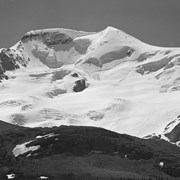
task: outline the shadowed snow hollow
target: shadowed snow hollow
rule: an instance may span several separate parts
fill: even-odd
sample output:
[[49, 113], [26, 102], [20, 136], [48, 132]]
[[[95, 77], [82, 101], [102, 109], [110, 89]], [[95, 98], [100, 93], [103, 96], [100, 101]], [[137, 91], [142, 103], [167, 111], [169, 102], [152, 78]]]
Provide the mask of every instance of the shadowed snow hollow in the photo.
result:
[[84, 125], [99, 126], [122, 133], [128, 133], [132, 135], [143, 136], [154, 133], [160, 134], [168, 124], [180, 114], [180, 78], [179, 74], [180, 68], [180, 48], [167, 48], [157, 47], [146, 44], [122, 31], [112, 27], [108, 27], [104, 30], [99, 32], [86, 32], [63, 29], [50, 29], [31, 31], [24, 35], [20, 41], [12, 47], [2, 49], [0, 53], [0, 77], [1, 81], [0, 86], [0, 119], [15, 124], [32, 127], [41, 126], [58, 126], [63, 124], [70, 125]]

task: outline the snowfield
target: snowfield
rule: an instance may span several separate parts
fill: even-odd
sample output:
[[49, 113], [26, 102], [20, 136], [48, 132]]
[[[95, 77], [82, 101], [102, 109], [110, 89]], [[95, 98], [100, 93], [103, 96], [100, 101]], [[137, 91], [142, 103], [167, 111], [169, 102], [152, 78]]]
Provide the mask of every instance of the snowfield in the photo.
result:
[[[14, 70], [6, 70], [5, 74], [9, 80], [2, 79], [0, 86], [0, 119], [18, 125], [30, 127], [38, 127], [36, 126], [48, 127], [64, 125], [80, 125], [101, 127], [121, 133], [125, 133], [141, 137], [154, 133], [159, 134], [163, 133], [166, 126], [180, 115], [180, 78], [179, 74], [180, 70], [180, 48], [166, 48], [153, 46], [146, 44], [135, 38], [113, 27], [107, 27], [106, 29], [97, 33], [80, 32], [66, 29], [52, 29], [31, 31], [24, 36], [17, 44], [5, 51], [6, 56], [13, 58], [15, 62], [19, 67]], [[16, 147], [24, 149], [24, 146]]]

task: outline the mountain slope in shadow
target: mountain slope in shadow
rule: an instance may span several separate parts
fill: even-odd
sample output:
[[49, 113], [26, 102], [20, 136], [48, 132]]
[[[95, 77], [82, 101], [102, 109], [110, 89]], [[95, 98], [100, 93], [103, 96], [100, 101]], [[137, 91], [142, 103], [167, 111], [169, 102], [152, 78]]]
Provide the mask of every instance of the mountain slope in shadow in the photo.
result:
[[119, 134], [102, 128], [79, 126], [64, 126], [49, 128], [26, 128], [13, 125], [4, 122], [0, 122], [1, 126], [0, 127], [0, 174], [2, 178], [6, 179], [6, 175], [9, 174], [14, 173], [18, 179], [36, 179], [41, 176], [51, 179], [94, 179], [159, 179], [174, 179], [180, 177], [180, 148], [163, 140], [151, 139], [142, 139], [124, 134]]

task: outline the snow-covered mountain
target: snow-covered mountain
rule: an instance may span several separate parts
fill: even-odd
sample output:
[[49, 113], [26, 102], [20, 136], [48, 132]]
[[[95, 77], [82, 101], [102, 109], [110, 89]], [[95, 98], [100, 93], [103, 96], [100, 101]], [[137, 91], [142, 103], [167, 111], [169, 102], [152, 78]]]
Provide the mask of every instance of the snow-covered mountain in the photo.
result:
[[[1, 81], [0, 86], [0, 118], [4, 121], [28, 127], [70, 125], [84, 125], [101, 127], [121, 133], [125, 133], [141, 137], [155, 133], [156, 135], [165, 134], [166, 126], [180, 115], [180, 55], [180, 48], [166, 48], [149, 45], [129, 35], [122, 31], [112, 27], [108, 27], [100, 32], [86, 32], [63, 29], [50, 29], [31, 31], [24, 35], [20, 41], [12, 47], [1, 49], [0, 57], [1, 61], [0, 72]], [[171, 136], [165, 136], [167, 139]]]

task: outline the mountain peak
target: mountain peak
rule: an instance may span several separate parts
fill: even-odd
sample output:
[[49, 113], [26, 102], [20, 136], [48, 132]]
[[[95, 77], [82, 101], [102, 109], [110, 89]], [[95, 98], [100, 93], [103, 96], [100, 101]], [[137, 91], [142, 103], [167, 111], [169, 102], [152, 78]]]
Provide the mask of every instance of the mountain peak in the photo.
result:
[[108, 27], [104, 29], [113, 30], [120, 30], [116, 28], [111, 26], [106, 26]]

